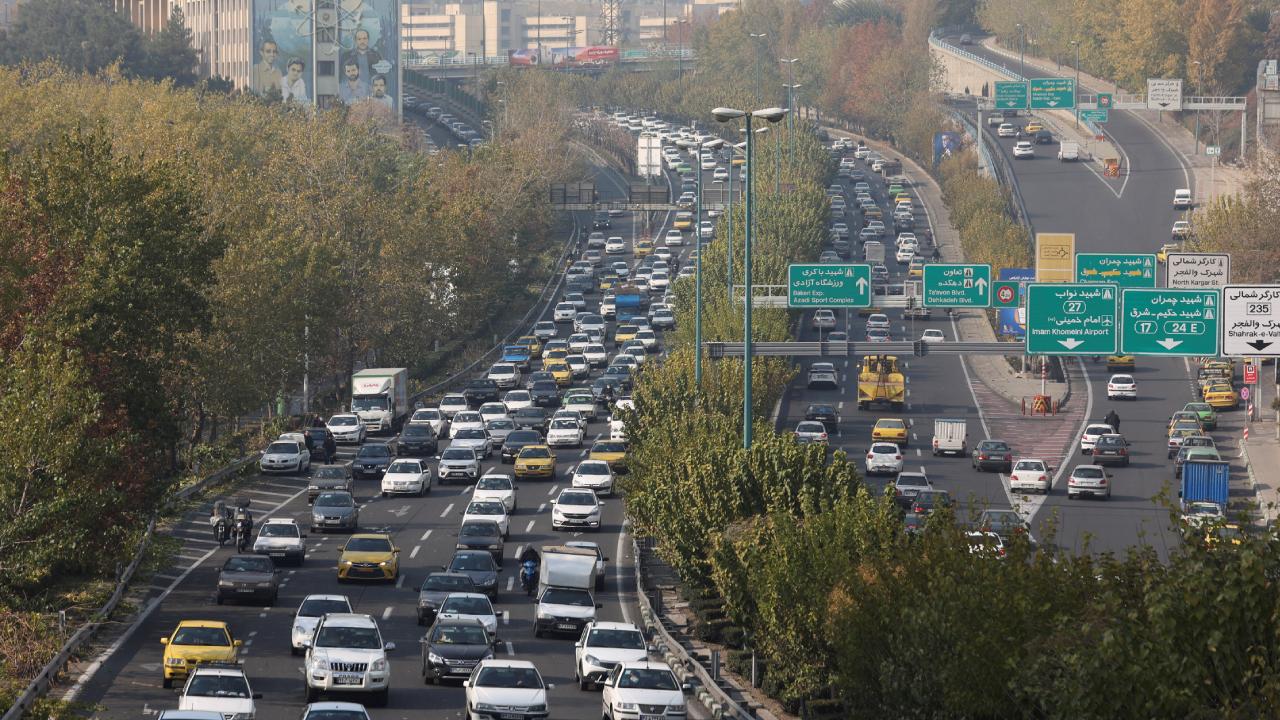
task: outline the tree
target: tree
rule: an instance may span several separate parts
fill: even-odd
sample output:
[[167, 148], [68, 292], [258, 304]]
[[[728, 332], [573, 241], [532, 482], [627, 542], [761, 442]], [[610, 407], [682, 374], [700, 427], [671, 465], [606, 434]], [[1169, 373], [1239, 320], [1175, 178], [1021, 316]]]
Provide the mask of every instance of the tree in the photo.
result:
[[164, 28], [147, 42], [146, 47], [147, 55], [145, 76], [157, 80], [171, 78], [176, 86], [189, 87], [195, 85], [197, 81], [196, 69], [197, 59], [193, 44], [193, 37], [185, 22], [185, 16], [180, 6], [174, 5]]
[[128, 72], [137, 72], [146, 66], [146, 49], [142, 35], [126, 16], [116, 12], [107, 4], [90, 0], [33, 0], [23, 4], [16, 23], [0, 46], [0, 62], [9, 65], [53, 59], [65, 67], [95, 74], [117, 62]]

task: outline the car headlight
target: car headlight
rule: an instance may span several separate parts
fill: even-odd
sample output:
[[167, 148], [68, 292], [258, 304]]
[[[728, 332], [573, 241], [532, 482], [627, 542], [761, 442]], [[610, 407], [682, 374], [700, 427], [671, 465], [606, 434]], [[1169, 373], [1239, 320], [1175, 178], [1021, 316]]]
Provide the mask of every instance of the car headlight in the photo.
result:
[[498, 706], [488, 703], [476, 703], [475, 708], [477, 711], [488, 712], [494, 712], [498, 710]]
[[549, 620], [553, 618], [551, 614], [543, 611], [539, 609], [536, 613], [536, 618], [540, 620]]
[[234, 583], [229, 580], [221, 579], [217, 582], [219, 587], [228, 587], [226, 588], [234, 587]]
[[312, 517], [314, 522], [319, 522], [323, 521], [323, 515], [319, 513], [313, 513]]
[[318, 658], [313, 658], [311, 669], [313, 673], [323, 673], [328, 671], [328, 663], [326, 659], [322, 657]]
[[272, 582], [268, 581], [260, 582], [256, 583], [256, 587], [261, 588], [268, 588], [272, 586]]
[[668, 706], [668, 709], [676, 713], [684, 713], [686, 710], [684, 703], [673, 703]]
[[342, 567], [349, 567], [352, 565], [352, 561], [345, 559], [341, 559], [338, 564]]
[[440, 656], [433, 652], [429, 652], [428, 658], [429, 662], [437, 664], [444, 664], [445, 660]]
[[379, 567], [383, 567], [384, 568], [388, 566], [389, 562], [390, 561], [383, 561], [379, 563]]
[[619, 710], [628, 711], [633, 711], [637, 710], [637, 703], [615, 703], [615, 709]]
[[371, 665], [371, 670], [375, 672], [384, 672], [387, 668], [387, 662], [385, 658], [380, 658], [373, 661]]
[[589, 664], [596, 665], [598, 666], [602, 664], [600, 660], [594, 656], [589, 654], [584, 657], [584, 660]]
[[298, 635], [304, 635], [307, 633], [307, 629], [301, 625], [295, 625], [292, 630], [293, 634]]
[[184, 658], [175, 657], [165, 658], [165, 664], [169, 666], [183, 666], [186, 662]]
[[544, 702], [543, 704], [530, 705], [527, 709], [530, 712], [546, 712], [547, 706]]
[[490, 550], [498, 550], [502, 548], [502, 546], [500, 545], [494, 544], [488, 546], [489, 551]]

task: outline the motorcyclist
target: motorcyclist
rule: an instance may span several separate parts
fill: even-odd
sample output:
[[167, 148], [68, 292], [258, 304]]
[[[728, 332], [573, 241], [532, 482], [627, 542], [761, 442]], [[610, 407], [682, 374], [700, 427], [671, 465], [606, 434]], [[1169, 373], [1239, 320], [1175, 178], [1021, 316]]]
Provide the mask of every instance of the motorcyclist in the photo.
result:
[[236, 508], [234, 523], [237, 539], [237, 547], [239, 552], [245, 552], [249, 545], [249, 541], [251, 537], [253, 528], [253, 519], [251, 514], [246, 505], [242, 505]]
[[221, 547], [230, 537], [233, 524], [233, 517], [231, 511], [221, 499], [214, 502], [211, 513], [210, 522], [212, 526], [215, 539]]
[[1118, 433], [1120, 429], [1120, 419], [1117, 413], [1112, 408], [1104, 418], [1104, 422], [1112, 427], [1113, 431]]
[[521, 585], [528, 595], [532, 596], [537, 586], [540, 561], [540, 554], [532, 545], [524, 550], [519, 559], [521, 564], [520, 577]]

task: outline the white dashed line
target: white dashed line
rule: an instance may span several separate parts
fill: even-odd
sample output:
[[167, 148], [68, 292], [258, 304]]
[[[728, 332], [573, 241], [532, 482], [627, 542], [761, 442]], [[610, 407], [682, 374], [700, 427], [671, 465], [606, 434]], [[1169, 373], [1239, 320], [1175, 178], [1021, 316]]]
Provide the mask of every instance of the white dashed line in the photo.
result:
[[387, 606], [384, 610], [381, 616], [381, 620], [388, 620], [393, 610], [392, 606]]
[[552, 487], [546, 495], [551, 496], [555, 495], [559, 488], [558, 485], [553, 485]]
[[530, 520], [526, 528], [526, 533], [527, 533], [531, 532], [534, 526], [535, 522], [534, 520]]
[[417, 554], [421, 551], [421, 545], [415, 545], [411, 551], [409, 555], [410, 559], [416, 558]]
[[406, 578], [406, 575], [400, 574], [395, 585], [396, 588], [402, 588]]
[[509, 624], [510, 620], [510, 611], [505, 611], [505, 609], [502, 613], [502, 623], [505, 625]]
[[449, 515], [450, 511], [451, 513], [455, 505], [451, 502], [443, 511], [440, 517], [443, 518]]
[[917, 434], [913, 432], [912, 435], [912, 440], [918, 440], [918, 438]]
[[844, 403], [845, 402], [841, 401], [838, 404], [838, 410], [843, 410], [844, 408]]
[[424, 532], [420, 539], [422, 541], [426, 541], [432, 533], [433, 532], [430, 528]]
[[918, 448], [916, 448], [915, 451], [917, 457], [920, 457], [921, 455], [921, 450]]
[[513, 590], [515, 577], [509, 577], [506, 585], [506, 589], [509, 593]]
[[507, 653], [510, 656], [514, 655], [514, 650], [513, 643], [509, 641], [504, 642]]
[[547, 503], [541, 503], [538, 508], [537, 512], [539, 513], [544, 512], [547, 507]]

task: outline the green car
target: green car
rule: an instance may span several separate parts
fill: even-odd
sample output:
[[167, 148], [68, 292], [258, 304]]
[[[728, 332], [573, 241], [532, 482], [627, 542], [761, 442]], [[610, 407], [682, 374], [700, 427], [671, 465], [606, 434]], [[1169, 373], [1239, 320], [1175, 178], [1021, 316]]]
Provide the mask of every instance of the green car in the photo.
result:
[[894, 184], [889, 186], [887, 193], [891, 199], [896, 199], [897, 195], [904, 192], [904, 188], [899, 184]]
[[692, 167], [688, 164], [683, 162], [677, 165], [676, 170], [681, 176], [694, 173]]
[[1193, 412], [1198, 415], [1201, 425], [1207, 430], [1214, 430], [1217, 426], [1217, 414], [1213, 407], [1204, 402], [1191, 402], [1184, 406], [1183, 411]]

